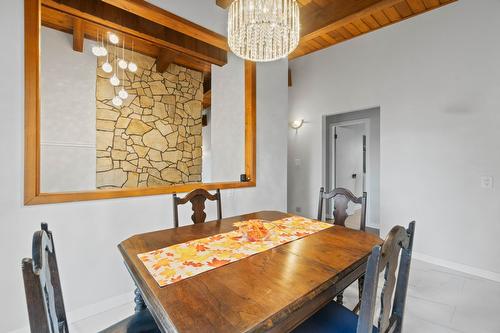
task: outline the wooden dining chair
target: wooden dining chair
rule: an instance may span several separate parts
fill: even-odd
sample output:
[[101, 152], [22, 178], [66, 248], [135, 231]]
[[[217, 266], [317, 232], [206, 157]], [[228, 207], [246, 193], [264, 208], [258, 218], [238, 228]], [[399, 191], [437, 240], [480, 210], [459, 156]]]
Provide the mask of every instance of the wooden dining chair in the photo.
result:
[[205, 206], [205, 202], [207, 199], [211, 201], [217, 201], [217, 219], [222, 219], [221, 197], [219, 188], [217, 189], [215, 194], [212, 194], [207, 191], [203, 189], [196, 189], [188, 194], [183, 198], [179, 198], [174, 192], [173, 197], [174, 226], [178, 227], [179, 225], [178, 206], [190, 202], [192, 206], [193, 213], [191, 217], [192, 220], [195, 224], [200, 223], [204, 223], [206, 219]]
[[[350, 190], [343, 188], [338, 188], [326, 193], [324, 187], [321, 187], [320, 190], [317, 219], [322, 222], [323, 216], [323, 205], [324, 201], [333, 199], [334, 203], [333, 214], [334, 219], [333, 224], [336, 225], [345, 226], [346, 221], [349, 216], [347, 212], [349, 202], [361, 205], [360, 224], [360, 231], [366, 231], [366, 212], [367, 194], [365, 191], [361, 197], [356, 197]], [[363, 291], [364, 277], [361, 277], [358, 281], [359, 302], [361, 302], [361, 296]], [[343, 291], [337, 295], [337, 301], [339, 304], [343, 304]], [[358, 308], [360, 303], [354, 308]]]
[[349, 202], [361, 205], [360, 224], [360, 230], [365, 231], [366, 227], [366, 212], [367, 194], [365, 191], [361, 197], [356, 197], [350, 190], [343, 188], [337, 188], [329, 192], [325, 192], [324, 187], [320, 187], [320, 191], [317, 218], [320, 222], [323, 218], [323, 205], [324, 201], [333, 199], [334, 203], [333, 216], [335, 225], [345, 226], [346, 221], [349, 216], [347, 212]]
[[[411, 222], [407, 230], [401, 226], [396, 226], [392, 228], [382, 246], [375, 246], [368, 260], [361, 306], [359, 316], [338, 303], [331, 302], [295, 329], [293, 333], [303, 333], [307, 332], [324, 333], [386, 333], [391, 332], [400, 333], [402, 329], [412, 253], [413, 241], [415, 229], [415, 222]], [[377, 289], [379, 281], [379, 277], [382, 272], [384, 278], [380, 301], [381, 307], [377, 326], [373, 326], [377, 296]]]
[[[32, 247], [32, 258], [24, 258], [22, 261], [22, 269], [27, 303], [30, 327], [32, 333], [68, 333], [68, 323], [65, 310], [52, 232], [48, 230], [48, 224], [42, 223], [40, 231], [36, 231], [33, 236]], [[102, 331], [104, 333], [158, 333], [160, 332], [148, 309], [142, 309], [125, 319]]]

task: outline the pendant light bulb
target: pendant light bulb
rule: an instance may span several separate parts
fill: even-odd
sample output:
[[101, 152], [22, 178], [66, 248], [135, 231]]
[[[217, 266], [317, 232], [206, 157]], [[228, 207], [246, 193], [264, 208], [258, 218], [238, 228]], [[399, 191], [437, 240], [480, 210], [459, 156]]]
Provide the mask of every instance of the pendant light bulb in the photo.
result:
[[101, 54], [98, 56], [107, 56], [108, 52], [106, 48], [103, 46], [101, 46], [100, 49], [99, 53]]
[[113, 44], [117, 45], [119, 41], [119, 37], [116, 34], [112, 33], [110, 33], [108, 37], [109, 41]]
[[92, 47], [92, 53], [96, 56], [100, 56], [101, 52], [101, 47], [97, 45], [96, 45]]
[[111, 73], [113, 69], [111, 65], [107, 60], [102, 66], [102, 70], [106, 73]]
[[110, 81], [111, 85], [116, 86], [118, 86], [120, 84], [120, 80], [119, 79], [116, 75], [117, 74], [113, 74], [113, 75], [110, 79]]
[[96, 40], [97, 44], [92, 47], [92, 53], [96, 56], [100, 56], [101, 54], [101, 47], [99, 41], [99, 31], [97, 31], [97, 36]]
[[123, 100], [118, 96], [116, 96], [112, 99], [112, 103], [113, 105], [118, 107], [122, 105], [123, 104]]
[[137, 70], [138, 69], [136, 64], [133, 62], [129, 62], [128, 66], [128, 70], [133, 73], [135, 73]]
[[124, 59], [120, 59], [118, 62], [118, 66], [122, 69], [125, 70], [127, 68], [128, 64]]
[[136, 63], [133, 62], [134, 58], [134, 42], [132, 41], [131, 57], [132, 59], [128, 64], [128, 70], [133, 73], [135, 73], [136, 72], [138, 68]]
[[122, 87], [120, 91], [118, 92], [118, 96], [123, 100], [127, 99], [128, 97], [128, 92]]

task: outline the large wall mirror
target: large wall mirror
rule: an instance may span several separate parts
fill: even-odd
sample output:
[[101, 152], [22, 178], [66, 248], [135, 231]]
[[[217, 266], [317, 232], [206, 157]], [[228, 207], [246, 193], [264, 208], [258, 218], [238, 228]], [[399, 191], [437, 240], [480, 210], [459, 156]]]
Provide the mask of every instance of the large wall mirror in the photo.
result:
[[197, 188], [213, 189], [255, 186], [255, 66], [228, 53], [225, 38], [145, 2], [122, 0], [57, 0], [25, 0], [26, 65], [25, 204], [34, 204], [184, 192]]

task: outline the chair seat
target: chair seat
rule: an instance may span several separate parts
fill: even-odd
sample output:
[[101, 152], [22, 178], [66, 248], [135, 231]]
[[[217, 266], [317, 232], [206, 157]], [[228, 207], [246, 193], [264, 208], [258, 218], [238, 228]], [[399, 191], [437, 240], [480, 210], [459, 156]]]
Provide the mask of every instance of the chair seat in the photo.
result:
[[161, 333], [148, 309], [145, 309], [138, 312], [102, 331], [99, 333]]
[[[331, 302], [304, 322], [293, 331], [293, 333], [308, 333], [312, 332], [317, 333], [356, 333], [358, 320], [358, 316], [347, 308], [335, 302]], [[378, 328], [374, 327], [372, 333], [378, 333]]]

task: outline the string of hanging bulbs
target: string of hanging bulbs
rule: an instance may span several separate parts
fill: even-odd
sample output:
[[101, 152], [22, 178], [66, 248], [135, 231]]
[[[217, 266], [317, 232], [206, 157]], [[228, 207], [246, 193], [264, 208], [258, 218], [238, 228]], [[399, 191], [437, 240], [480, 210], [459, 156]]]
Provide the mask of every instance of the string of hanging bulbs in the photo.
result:
[[[100, 35], [98, 30], [97, 35], [97, 43], [92, 48], [92, 53], [98, 57], [106, 57], [106, 61], [102, 64], [101, 68], [106, 74], [114, 73], [109, 80], [112, 86], [117, 87], [121, 84], [121, 88], [116, 96], [113, 97], [112, 102], [114, 106], [119, 107], [123, 104], [123, 100], [127, 99], [129, 94], [124, 87], [125, 70], [135, 73], [138, 69], [137, 64], [133, 62], [133, 42], [132, 45], [132, 52], [131, 54], [132, 60], [127, 62], [125, 58], [125, 44], [123, 39], [122, 42], [121, 58], [118, 58], [117, 52], [117, 48], [120, 41], [119, 37], [115, 33], [107, 32], [106, 45], [105, 47], [105, 38], [104, 34]], [[110, 43], [112, 44], [114, 57], [114, 69], [110, 62], [110, 56], [113, 57], [108, 50], [110, 47]], [[118, 67], [123, 71], [121, 81], [118, 76]]]

